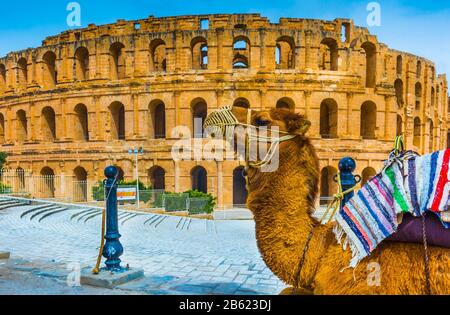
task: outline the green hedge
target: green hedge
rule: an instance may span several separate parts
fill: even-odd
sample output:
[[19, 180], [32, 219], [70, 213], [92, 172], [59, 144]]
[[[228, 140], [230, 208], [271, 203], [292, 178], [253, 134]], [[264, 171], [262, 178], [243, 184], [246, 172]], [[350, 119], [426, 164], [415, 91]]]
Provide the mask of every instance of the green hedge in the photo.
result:
[[176, 193], [167, 193], [165, 194], [164, 195], [164, 207], [167, 212], [187, 211], [187, 201], [189, 197], [189, 194], [181, 193], [182, 194]]
[[8, 194], [12, 193], [12, 187], [3, 183], [0, 183], [0, 193], [3, 194]]

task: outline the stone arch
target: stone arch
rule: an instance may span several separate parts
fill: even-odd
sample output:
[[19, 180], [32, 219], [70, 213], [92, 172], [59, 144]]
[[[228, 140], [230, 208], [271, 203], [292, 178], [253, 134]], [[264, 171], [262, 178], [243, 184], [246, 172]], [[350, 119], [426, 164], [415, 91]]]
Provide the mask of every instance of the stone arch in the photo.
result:
[[194, 138], [203, 138], [204, 132], [204, 127], [203, 129], [204, 122], [207, 116], [207, 105], [206, 101], [202, 98], [196, 98], [191, 102], [192, 122], [192, 127]]
[[191, 185], [193, 190], [197, 190], [201, 192], [207, 193], [207, 172], [205, 168], [201, 166], [195, 166], [191, 171]]
[[338, 44], [336, 40], [332, 38], [326, 38], [321, 41], [319, 52], [320, 54], [320, 70], [326, 70], [337, 71], [339, 66], [339, 59]]
[[43, 62], [43, 83], [44, 87], [51, 88], [55, 87], [57, 83], [57, 76], [56, 61], [57, 57], [55, 53], [52, 51], [47, 51], [43, 56], [42, 58]]
[[164, 102], [158, 99], [159, 100], [154, 100], [150, 103], [149, 107], [150, 117], [150, 124], [151, 122], [150, 130], [152, 131], [152, 135], [154, 139], [164, 139], [166, 136], [166, 119], [165, 106]]
[[246, 187], [246, 182], [245, 178], [243, 174], [244, 170], [244, 166], [239, 166], [233, 170], [233, 205], [236, 206], [242, 206], [246, 204], [248, 195]]
[[152, 188], [156, 190], [165, 190], [165, 176], [166, 172], [162, 167], [158, 166], [154, 166], [148, 170], [148, 181]]
[[111, 45], [109, 50], [110, 56], [110, 80], [120, 80], [125, 78], [126, 74], [126, 56], [125, 47], [121, 42], [116, 42]]
[[82, 46], [76, 49], [74, 58], [75, 66], [74, 64], [75, 69], [74, 73], [75, 75], [75, 79], [81, 81], [88, 80], [89, 78], [89, 52], [87, 48]]
[[433, 152], [434, 148], [434, 124], [432, 120], [433, 119], [428, 119], [428, 125], [429, 143], [428, 152], [431, 153]]
[[166, 43], [161, 39], [154, 39], [150, 44], [150, 52], [151, 70], [154, 71], [167, 71]]
[[403, 107], [404, 101], [404, 96], [403, 98], [404, 92], [403, 93], [404, 87], [403, 82], [401, 79], [397, 79], [394, 84], [395, 91], [397, 102], [397, 103], [400, 108]]
[[88, 176], [86, 169], [81, 166], [77, 166], [73, 171], [74, 179], [75, 179], [73, 183], [73, 197], [75, 202], [83, 202], [87, 201], [87, 174]]
[[250, 40], [245, 36], [238, 36], [234, 38], [233, 43], [233, 59], [232, 61], [234, 70], [235, 69], [248, 69], [250, 66], [251, 47]]
[[0, 113], [0, 144], [4, 144], [5, 142], [5, 122], [4, 115]]
[[420, 148], [421, 138], [421, 121], [419, 117], [415, 117], [414, 120], [413, 140], [413, 145], [417, 147], [418, 148]]
[[367, 184], [373, 177], [375, 177], [377, 173], [376, 172], [374, 168], [370, 167], [366, 167], [362, 172], [362, 177], [361, 186], [363, 186]]
[[337, 175], [337, 169], [331, 166], [328, 166], [323, 168], [321, 172], [320, 185], [320, 203], [321, 205], [325, 205], [331, 202], [332, 200], [332, 196], [334, 196], [334, 194], [338, 193], [338, 188], [337, 184], [334, 180], [335, 175]]
[[19, 59], [17, 63], [18, 70], [17, 71], [17, 77], [18, 75], [17, 81], [18, 85], [23, 88], [26, 88], [28, 84], [28, 64], [27, 60], [23, 57]]
[[294, 111], [295, 109], [295, 103], [291, 98], [287, 97], [283, 97], [277, 101], [276, 108], [283, 109], [287, 109], [291, 111]]
[[396, 65], [396, 70], [397, 76], [402, 76], [403, 70], [403, 57], [400, 55], [397, 56]]
[[42, 109], [41, 114], [41, 137], [43, 141], [47, 141], [52, 142], [56, 140], [56, 116], [55, 112], [52, 107], [48, 106], [47, 106]]
[[55, 174], [53, 169], [47, 166], [41, 169], [40, 174], [41, 180], [39, 184], [39, 189], [41, 196], [41, 198], [54, 198], [55, 196]]
[[362, 104], [361, 108], [360, 117], [360, 134], [363, 139], [376, 139], [377, 117], [377, 108], [375, 103], [371, 101], [367, 101]]
[[333, 99], [329, 98], [322, 101], [320, 108], [320, 133], [322, 138], [327, 139], [333, 138], [337, 138], [338, 116], [338, 106], [337, 102]]
[[116, 140], [124, 140], [125, 138], [125, 108], [123, 104], [117, 101], [112, 103], [109, 107], [110, 115], [110, 127], [111, 139]]
[[88, 111], [87, 107], [83, 104], [79, 104], [75, 106], [74, 110], [76, 117], [75, 115], [74, 134], [74, 139], [80, 141], [89, 141], [89, 132], [88, 121], [89, 123], [88, 116]]
[[377, 58], [377, 50], [375, 44], [368, 42], [366, 42], [361, 45], [361, 47], [365, 53], [365, 57], [366, 61], [365, 60], [366, 80], [366, 87], [369, 88], [375, 88], [376, 84], [376, 80]]
[[248, 100], [245, 98], [241, 97], [237, 99], [236, 99], [233, 104], [233, 106], [246, 108], [250, 108], [250, 104]]
[[18, 186], [19, 191], [24, 191], [25, 187], [26, 187], [25, 176], [25, 172], [23, 168], [19, 167], [16, 170], [16, 174], [17, 178]]
[[16, 114], [16, 140], [19, 142], [24, 142], [27, 140], [28, 136], [28, 123], [25, 111], [23, 110], [18, 110]]
[[422, 63], [419, 59], [417, 62], [416, 69], [416, 78], [419, 80], [421, 76], [422, 72]]
[[288, 36], [283, 36], [278, 38], [276, 42], [276, 54], [275, 56], [277, 69], [295, 69], [295, 43], [293, 38]]
[[436, 96], [435, 89], [433, 86], [431, 89], [431, 107], [434, 108], [436, 103]]
[[125, 174], [123, 170], [120, 166], [114, 165], [116, 168], [118, 172], [117, 175], [117, 181], [120, 182], [125, 180]]
[[418, 81], [415, 85], [415, 94], [416, 100], [415, 105], [415, 109], [418, 110], [421, 108], [422, 96], [422, 84], [419, 82]]
[[399, 136], [403, 134], [403, 119], [401, 115], [397, 114], [396, 129], [396, 136]]
[[208, 63], [208, 45], [207, 40], [203, 37], [195, 37], [191, 42], [192, 67], [194, 69], [207, 69]]

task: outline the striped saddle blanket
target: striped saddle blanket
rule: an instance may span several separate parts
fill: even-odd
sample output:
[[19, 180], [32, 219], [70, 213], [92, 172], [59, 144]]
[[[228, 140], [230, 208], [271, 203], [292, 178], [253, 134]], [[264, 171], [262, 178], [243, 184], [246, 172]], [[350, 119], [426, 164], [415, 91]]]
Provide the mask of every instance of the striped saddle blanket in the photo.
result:
[[352, 254], [351, 267], [356, 267], [359, 262], [373, 252], [380, 243], [397, 232], [399, 226], [398, 217], [402, 214], [408, 214], [415, 217], [419, 217], [425, 214], [432, 213], [438, 217], [444, 228], [450, 229], [450, 224], [448, 208], [450, 187], [449, 173], [450, 149], [423, 156], [419, 156], [409, 151], [396, 156], [391, 155], [383, 170], [359, 190], [355, 195], [336, 215], [337, 224], [334, 230], [338, 242], [343, 244], [344, 248], [350, 247]]

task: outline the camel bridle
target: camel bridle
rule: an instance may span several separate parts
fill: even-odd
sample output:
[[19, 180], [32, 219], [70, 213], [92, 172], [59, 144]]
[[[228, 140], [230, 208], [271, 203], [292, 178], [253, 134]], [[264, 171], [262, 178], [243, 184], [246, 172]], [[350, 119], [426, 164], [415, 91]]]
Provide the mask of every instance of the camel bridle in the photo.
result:
[[[234, 128], [237, 126], [241, 126], [246, 128], [245, 142], [245, 160], [246, 168], [245, 166], [246, 173], [250, 168], [259, 169], [268, 165], [272, 160], [273, 157], [278, 150], [280, 143], [291, 140], [297, 137], [299, 135], [281, 131], [276, 131], [277, 134], [284, 134], [280, 137], [276, 136], [266, 136], [255, 134], [254, 130], [262, 130], [264, 127], [253, 126], [251, 123], [252, 113], [252, 109], [247, 109], [247, 114], [246, 123], [241, 123], [232, 112], [232, 106], [225, 106], [210, 114], [205, 120], [204, 127], [207, 128], [209, 133], [220, 134], [226, 138], [224, 139], [229, 139], [234, 136]], [[261, 161], [250, 161], [250, 149], [252, 142], [264, 142], [271, 144], [265, 156]]]

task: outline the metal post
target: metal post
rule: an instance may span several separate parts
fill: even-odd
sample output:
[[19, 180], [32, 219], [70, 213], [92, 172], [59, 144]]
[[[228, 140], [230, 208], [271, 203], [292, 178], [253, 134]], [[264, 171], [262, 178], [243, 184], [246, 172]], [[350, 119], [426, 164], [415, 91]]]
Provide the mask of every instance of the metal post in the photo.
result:
[[[340, 174], [341, 184], [343, 192], [354, 187], [356, 185], [361, 181], [361, 177], [358, 175], [352, 175], [356, 168], [356, 164], [355, 160], [349, 157], [345, 157], [340, 161], [338, 166]], [[345, 205], [354, 195], [354, 191], [353, 191], [345, 195], [341, 203], [341, 210]], [[336, 183], [338, 178], [335, 178]]]
[[104, 173], [107, 178], [105, 182], [106, 206], [106, 226], [105, 243], [102, 256], [106, 258], [106, 269], [112, 271], [118, 271], [122, 270], [120, 263], [121, 261], [119, 257], [123, 254], [123, 248], [119, 240], [121, 236], [119, 233], [118, 224], [117, 192], [117, 185], [118, 187], [117, 178], [118, 172], [117, 168], [113, 166], [110, 166], [105, 169]]
[[140, 203], [140, 199], [139, 182], [139, 178], [138, 161], [138, 152], [137, 154], [135, 150], [135, 160], [136, 166], [135, 164], [136, 174], [136, 178], [137, 182], [136, 185], [136, 189], [137, 197], [136, 195], [137, 201], [137, 207], [139, 210]]

